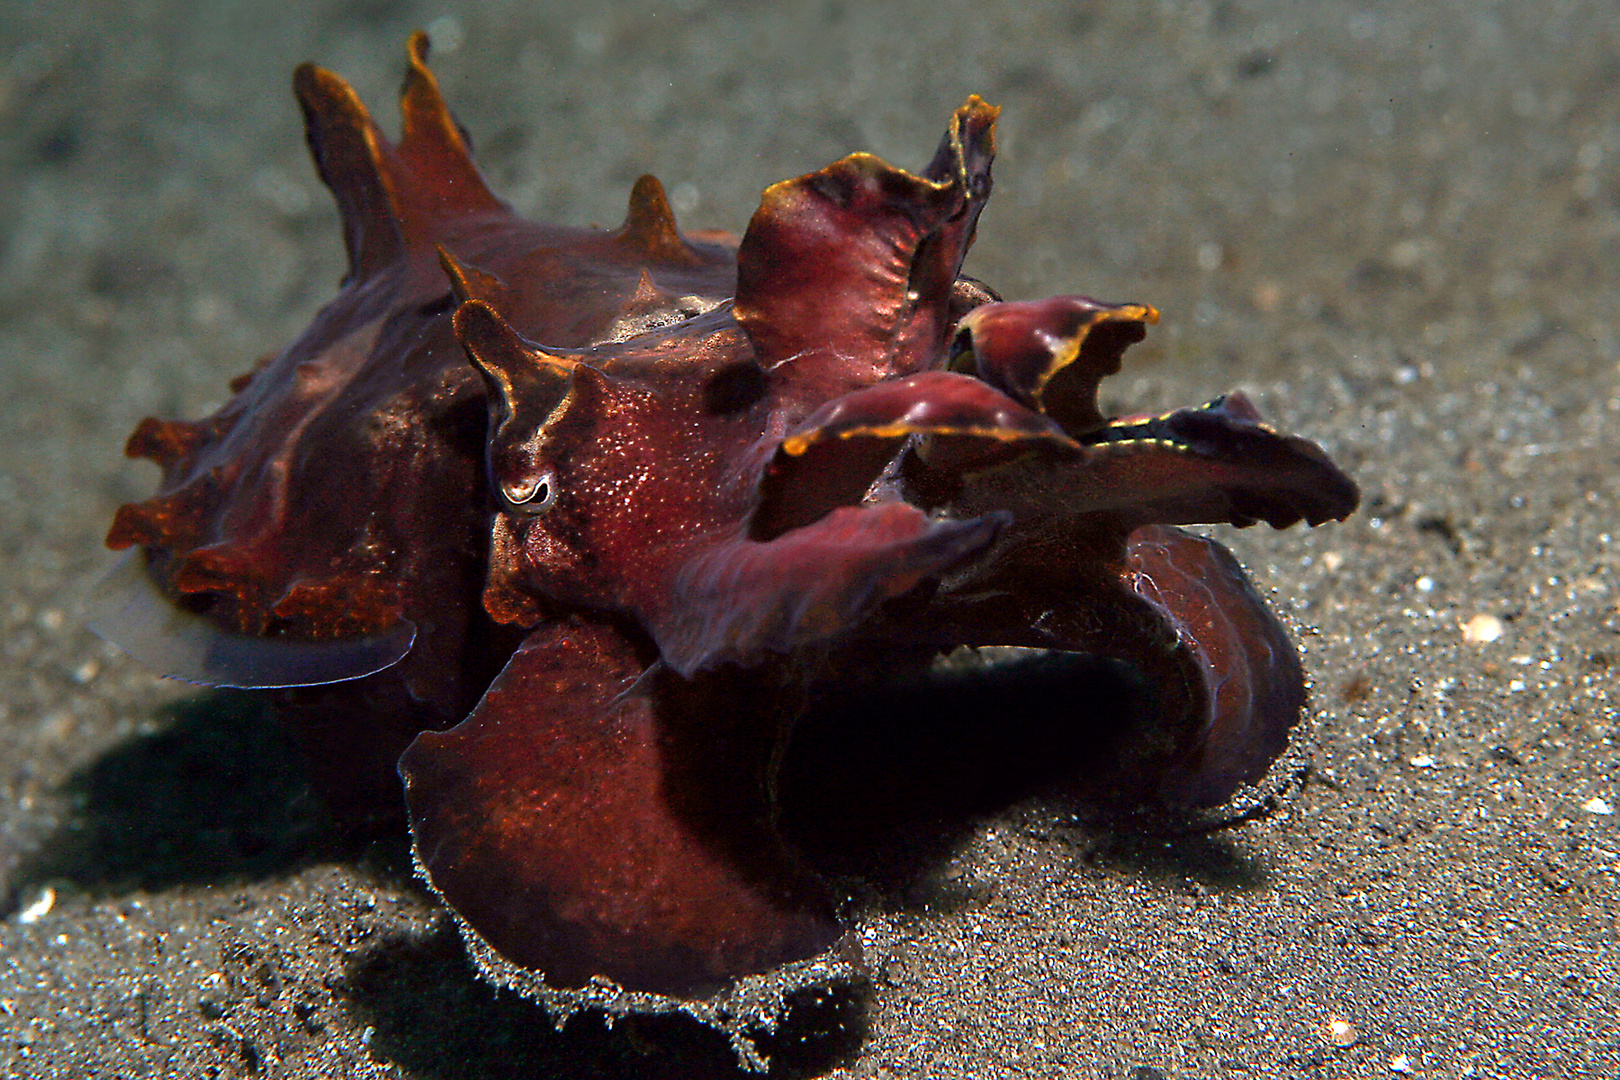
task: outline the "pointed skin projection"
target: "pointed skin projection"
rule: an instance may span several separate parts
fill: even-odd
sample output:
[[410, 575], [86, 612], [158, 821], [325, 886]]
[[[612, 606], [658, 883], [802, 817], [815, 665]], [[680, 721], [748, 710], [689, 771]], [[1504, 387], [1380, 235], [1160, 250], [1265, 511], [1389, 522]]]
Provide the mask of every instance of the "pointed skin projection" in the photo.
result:
[[397, 761], [419, 869], [455, 914], [492, 978], [527, 973], [565, 990], [608, 981], [641, 993], [689, 999], [848, 942], [836, 892], [777, 830], [776, 773], [791, 727], [824, 687], [867, 664], [859, 678], [927, 679], [933, 657], [966, 646], [1014, 645], [1116, 658], [1136, 670], [1149, 718], [1074, 768], [1094, 797], [1126, 807], [1214, 809], [1266, 775], [1307, 706], [1303, 671], [1291, 640], [1225, 548], [1177, 529], [1191, 523], [1316, 525], [1352, 512], [1357, 488], [1312, 442], [1270, 428], [1240, 392], [1155, 416], [1108, 417], [1096, 392], [1159, 313], [1075, 296], [1007, 303], [960, 270], [990, 188], [997, 110], [973, 96], [953, 116], [933, 159], [916, 175], [862, 153], [767, 189], [741, 240], [680, 232], [658, 180], [641, 178], [618, 229], [561, 228], [522, 220], [488, 191], [439, 92], [420, 33], [410, 40], [400, 140], [390, 142], [343, 79], [307, 64], [293, 80], [317, 170], [338, 201], [349, 268], [338, 292], [301, 337], [233, 384], [234, 398], [204, 421], [143, 420], [126, 450], [163, 468], [158, 494], [120, 509], [107, 539], [134, 559], [111, 583], [105, 631], [176, 677], [272, 690], [333, 808], [348, 819], [384, 816], [398, 801]]

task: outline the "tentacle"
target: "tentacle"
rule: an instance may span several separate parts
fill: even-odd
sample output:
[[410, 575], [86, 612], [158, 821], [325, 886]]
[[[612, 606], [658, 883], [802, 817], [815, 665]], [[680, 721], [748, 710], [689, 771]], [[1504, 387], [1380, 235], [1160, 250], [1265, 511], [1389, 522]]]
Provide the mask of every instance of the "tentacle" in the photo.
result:
[[993, 441], [1018, 442], [1035, 439], [1073, 450], [1078, 445], [1049, 420], [1024, 408], [1004, 394], [979, 380], [945, 371], [932, 371], [880, 383], [845, 395], [820, 408], [786, 436], [781, 446], [785, 455], [798, 458], [829, 442], [852, 438], [904, 439], [912, 435], [969, 436]]
[[[835, 506], [856, 504], [913, 435], [921, 435], [989, 445], [995, 457], [1016, 452], [1032, 441], [1078, 451], [1078, 446], [1051, 421], [1024, 408], [981, 380], [949, 372], [930, 371], [854, 391], [821, 407], [785, 436], [762, 481], [760, 502], [750, 522], [750, 535], [761, 541], [817, 519]], [[985, 447], [979, 447], [980, 460], [986, 460]]]
[[1118, 500], [1133, 523], [1227, 523], [1241, 527], [1263, 521], [1276, 528], [1286, 528], [1302, 520], [1313, 526], [1347, 517], [1359, 502], [1359, 489], [1311, 440], [1284, 434], [1265, 423], [1245, 394], [1235, 391], [1204, 406], [1177, 410], [1160, 417], [1115, 419], [1087, 437], [1086, 479], [1103, 500]]
[[1132, 528], [1148, 524], [1230, 524], [1242, 527], [1262, 521], [1282, 529], [1302, 520], [1314, 525], [1347, 517], [1359, 501], [1359, 489], [1312, 441], [1282, 434], [1263, 422], [1245, 396], [1236, 392], [1199, 408], [1183, 409], [1157, 417], [1116, 419], [1081, 437], [1082, 453], [1028, 455], [1007, 467], [960, 475], [922, 455], [910, 475], [917, 501], [927, 506], [945, 502], [956, 513], [977, 514], [999, 509], [1011, 511], [1020, 522], [1020, 533], [1051, 535], [1092, 528], [1090, 522], [1108, 520], [1110, 527]]
[[[1070, 538], [1062, 548], [1047, 548], [1045, 560], [999, 563], [988, 577], [955, 577], [927, 604], [927, 622], [918, 626], [915, 612], [900, 611], [892, 624], [876, 624], [886, 640], [903, 643], [926, 641], [1029, 646], [1120, 660], [1132, 667], [1143, 696], [1136, 724], [1102, 735], [1088, 760], [1075, 762], [1074, 780], [1089, 794], [1106, 803], [1200, 809], [1222, 806], [1245, 785], [1257, 783], [1282, 750], [1306, 703], [1303, 673], [1291, 640], [1230, 553], [1219, 544], [1163, 525], [1148, 525], [1126, 535], [1104, 531]], [[1051, 557], [1058, 549], [1073, 557], [1072, 563]], [[1016, 543], [1016, 523], [1006, 539]]]
[[963, 521], [937, 520], [902, 502], [835, 509], [815, 522], [762, 543], [744, 538], [713, 546], [678, 570], [661, 606], [647, 614], [648, 624], [668, 665], [685, 676], [728, 663], [744, 664], [803, 645], [831, 639], [852, 627], [884, 601], [906, 593], [988, 546], [1008, 520], [997, 513]]
[[777, 698], [740, 692], [734, 679], [718, 687], [650, 676], [630, 645], [605, 625], [553, 624], [533, 631], [468, 719], [450, 732], [423, 732], [401, 760], [418, 866], [472, 933], [507, 963], [540, 971], [552, 985], [573, 987], [602, 976], [632, 990], [689, 995], [707, 992], [731, 979], [819, 953], [841, 933], [824, 890], [792, 864], [775, 833], [769, 803], [769, 772], [780, 733]]
[[960, 312], [958, 305], [963, 298], [959, 275], [964, 258], [975, 237], [978, 218], [992, 190], [991, 166], [995, 155], [994, 129], [1000, 109], [971, 94], [965, 103], [956, 109], [935, 155], [923, 175], [932, 181], [951, 184], [962, 196], [958, 211], [926, 238], [913, 257], [907, 298], [913, 309], [913, 317], [899, 328], [896, 355], [908, 361], [903, 371], [915, 370], [914, 365], [933, 365], [941, 360], [940, 352]]
[[1124, 349], [1143, 338], [1146, 325], [1158, 322], [1159, 313], [1148, 305], [1113, 305], [1078, 296], [1065, 296], [1036, 301], [986, 303], [969, 310], [958, 326], [958, 341], [965, 348], [956, 363], [971, 363], [983, 379], [997, 386], [1022, 403], [1049, 414], [1068, 431], [1079, 435], [1105, 422], [1095, 400], [1100, 379], [1119, 372]]
[[937, 362], [950, 326], [952, 289], [982, 204], [989, 194], [995, 109], [974, 96], [956, 113], [938, 155], [922, 177], [896, 169], [870, 154], [854, 154], [820, 171], [768, 187], [739, 247], [735, 313], [767, 369], [810, 356], [818, 358], [812, 374], [863, 381], [916, 372]]
[[1133, 591], [1157, 609], [1175, 632], [1177, 645], [1171, 657], [1194, 688], [1188, 713], [1173, 738], [1174, 751], [1158, 771], [1158, 797], [1166, 803], [1201, 808], [1220, 806], [1243, 786], [1257, 783], [1286, 747], [1291, 730], [1301, 717], [1307, 700], [1303, 671], [1293, 642], [1226, 547], [1161, 525], [1139, 529], [1130, 537], [1128, 582]]

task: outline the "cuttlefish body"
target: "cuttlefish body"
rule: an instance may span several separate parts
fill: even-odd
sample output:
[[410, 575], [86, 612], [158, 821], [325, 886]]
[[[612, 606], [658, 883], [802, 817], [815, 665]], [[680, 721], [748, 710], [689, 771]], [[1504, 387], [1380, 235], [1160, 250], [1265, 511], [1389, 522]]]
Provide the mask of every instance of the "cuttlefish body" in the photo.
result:
[[1296, 649], [1226, 549], [1177, 525], [1325, 522], [1355, 508], [1357, 489], [1314, 444], [1269, 428], [1241, 393], [1155, 416], [1107, 417], [1096, 390], [1159, 315], [1151, 307], [1070, 296], [1008, 303], [960, 270], [990, 188], [996, 110], [975, 96], [956, 111], [934, 158], [916, 175], [861, 153], [768, 189], [742, 238], [679, 232], [658, 181], [643, 177], [618, 230], [560, 228], [523, 221], [487, 190], [441, 97], [420, 35], [412, 39], [399, 143], [383, 137], [347, 83], [308, 65], [295, 78], [317, 167], [341, 209], [350, 268], [338, 294], [300, 339], [236, 383], [236, 395], [212, 418], [141, 423], [128, 450], [164, 466], [160, 494], [119, 510], [108, 544], [143, 550], [128, 588], [164, 597], [163, 615], [141, 598], [105, 621], [109, 633], [169, 673], [215, 684], [272, 688], [338, 807], [378, 801], [397, 758], [420, 871], [454, 911], [487, 965], [534, 971], [559, 988], [609, 980], [629, 990], [687, 998], [827, 949], [844, 933], [834, 889], [781, 838], [773, 782], [788, 732], [816, 686], [846, 678], [913, 677], [961, 646], [1011, 646], [1114, 658], [1130, 665], [1153, 698], [1152, 720], [1098, 748], [1102, 792], [1122, 805], [1210, 809], [1259, 780], [1283, 748], [1307, 701]]

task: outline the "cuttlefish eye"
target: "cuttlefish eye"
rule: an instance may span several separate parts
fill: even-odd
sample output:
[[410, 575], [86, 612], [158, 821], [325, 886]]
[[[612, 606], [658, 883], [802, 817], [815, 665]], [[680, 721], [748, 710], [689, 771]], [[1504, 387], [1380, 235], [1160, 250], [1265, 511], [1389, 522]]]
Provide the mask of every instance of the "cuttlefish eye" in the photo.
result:
[[539, 514], [551, 509], [557, 499], [557, 483], [554, 471], [547, 470], [534, 476], [502, 482], [497, 486], [509, 510], [526, 514]]

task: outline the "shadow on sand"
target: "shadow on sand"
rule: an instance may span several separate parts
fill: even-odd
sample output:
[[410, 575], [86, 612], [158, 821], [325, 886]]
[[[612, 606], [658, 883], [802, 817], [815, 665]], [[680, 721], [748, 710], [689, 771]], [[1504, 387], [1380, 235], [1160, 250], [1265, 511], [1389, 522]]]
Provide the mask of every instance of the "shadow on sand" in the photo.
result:
[[[599, 1014], [577, 1014], [558, 1032], [545, 1010], [511, 992], [494, 989], [477, 977], [460, 939], [447, 920], [442, 930], [424, 939], [394, 939], [365, 952], [350, 969], [349, 986], [359, 1014], [376, 1030], [369, 1045], [373, 1054], [400, 1067], [407, 1075], [439, 1080], [507, 1080], [560, 1077], [585, 1080], [702, 1080], [761, 1076], [740, 1067], [725, 1035], [683, 1014], [622, 1017], [609, 1026]], [[866, 1032], [864, 995], [859, 987], [843, 987], [791, 996], [777, 1031], [755, 1037], [755, 1045], [771, 1065], [765, 1077], [814, 1078], [856, 1060]]]
[[[1146, 833], [1109, 807], [1106, 778], [1107, 747], [1140, 721], [1142, 696], [1127, 672], [1108, 662], [1073, 659], [1050, 678], [1037, 669], [955, 685], [892, 688], [824, 698], [800, 726], [783, 761], [779, 789], [782, 831], [807, 858], [830, 877], [864, 881], [886, 908], [942, 910], [956, 905], [938, 873], [984, 818], [1033, 799], [1094, 824], [1069, 830], [1083, 857], [1155, 878], [1189, 879], [1215, 892], [1263, 887], [1266, 875], [1217, 835]], [[11, 899], [32, 884], [61, 880], [93, 893], [275, 878], [314, 861], [366, 861], [384, 875], [410, 880], [403, 840], [335, 828], [311, 785], [301, 756], [265, 706], [252, 695], [217, 693], [179, 704], [163, 731], [128, 740], [75, 774], [68, 786], [74, 808], [70, 821], [23, 867]], [[558, 1033], [543, 1008], [481, 982], [449, 921], [428, 938], [388, 939], [358, 955], [349, 967], [347, 995], [374, 1033], [370, 1050], [411, 1075], [446, 1080], [463, 1077], [741, 1077], [725, 1036], [683, 1015], [649, 1016], [607, 1024], [597, 1015], [578, 1015]], [[865, 1034], [863, 989], [847, 987], [793, 999], [780, 1030], [757, 1041], [775, 1077], [814, 1077], [855, 1059]], [[1085, 703], [1085, 722], [1076, 722], [1076, 701]]]
[[310, 788], [302, 758], [263, 703], [247, 694], [212, 693], [177, 703], [167, 710], [168, 723], [155, 733], [130, 738], [75, 772], [64, 785], [70, 808], [65, 824], [19, 869], [16, 889], [56, 880], [96, 894], [171, 888], [178, 885], [253, 880], [284, 873], [328, 854], [333, 837], [327, 813]]

